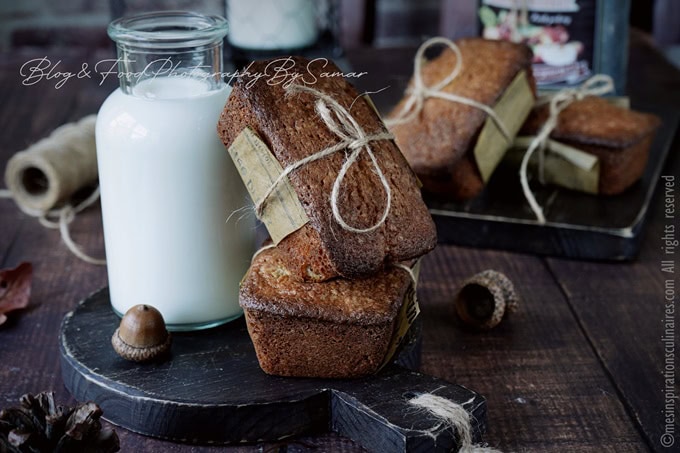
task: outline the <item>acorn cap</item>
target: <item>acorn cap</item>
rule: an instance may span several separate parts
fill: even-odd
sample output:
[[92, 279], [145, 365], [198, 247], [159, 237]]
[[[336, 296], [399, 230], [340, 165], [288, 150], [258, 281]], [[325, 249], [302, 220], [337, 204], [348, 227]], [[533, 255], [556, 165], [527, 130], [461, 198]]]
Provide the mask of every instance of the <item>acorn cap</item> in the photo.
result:
[[519, 299], [510, 279], [502, 273], [492, 270], [486, 270], [464, 281], [455, 299], [455, 307], [458, 315], [465, 323], [484, 330], [491, 329], [500, 323], [506, 313], [515, 311], [519, 304]]
[[122, 318], [119, 328], [114, 333], [111, 340], [114, 350], [122, 357], [128, 360], [139, 362], [153, 359], [162, 355], [170, 349], [171, 337], [167, 330], [161, 312], [149, 305], [136, 305], [129, 309]]

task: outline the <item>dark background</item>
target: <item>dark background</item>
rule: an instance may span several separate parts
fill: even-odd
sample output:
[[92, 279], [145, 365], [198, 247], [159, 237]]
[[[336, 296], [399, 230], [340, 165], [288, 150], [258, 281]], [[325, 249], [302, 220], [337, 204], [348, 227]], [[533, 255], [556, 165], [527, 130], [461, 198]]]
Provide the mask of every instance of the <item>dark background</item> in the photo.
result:
[[[105, 30], [112, 17], [123, 11], [130, 13], [145, 11], [179, 9], [225, 15], [225, 0], [61, 0], [0, 0], [0, 52], [25, 47], [61, 47], [66, 46], [105, 47], [111, 45]], [[320, 0], [320, 4], [334, 1], [338, 8], [339, 38], [344, 48], [370, 45], [381, 47], [410, 46], [419, 44], [425, 36], [442, 35], [453, 37], [476, 35], [476, 22], [475, 11], [478, 0]], [[632, 0], [631, 23], [634, 27], [645, 30], [666, 53], [673, 55], [676, 51], [673, 46], [680, 43], [680, 2], [673, 0]]]

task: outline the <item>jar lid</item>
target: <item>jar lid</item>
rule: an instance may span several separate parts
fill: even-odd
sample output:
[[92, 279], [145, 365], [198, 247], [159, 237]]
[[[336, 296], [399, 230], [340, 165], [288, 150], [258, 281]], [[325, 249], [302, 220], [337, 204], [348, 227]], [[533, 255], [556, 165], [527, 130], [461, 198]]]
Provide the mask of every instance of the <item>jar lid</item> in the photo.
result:
[[183, 11], [164, 11], [147, 13], [116, 19], [108, 27], [108, 34], [119, 46], [152, 49], [174, 49], [186, 47], [193, 47], [209, 45], [220, 41], [228, 34], [228, 21], [223, 17], [215, 15], [206, 15]]

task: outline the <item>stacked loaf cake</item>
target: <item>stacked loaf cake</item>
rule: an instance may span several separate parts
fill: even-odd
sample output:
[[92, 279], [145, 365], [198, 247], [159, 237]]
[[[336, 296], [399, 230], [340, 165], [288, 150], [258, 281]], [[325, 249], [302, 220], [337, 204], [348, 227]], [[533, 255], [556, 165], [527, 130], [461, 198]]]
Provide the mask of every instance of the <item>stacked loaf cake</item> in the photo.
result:
[[[246, 128], [254, 131], [283, 169], [344, 141], [354, 145], [309, 162], [290, 172], [287, 178], [308, 219], [307, 223], [257, 254], [241, 284], [240, 300], [261, 367], [266, 373], [287, 376], [326, 377], [356, 377], [374, 373], [384, 362], [395, 336], [398, 314], [413, 282], [412, 275], [400, 263], [410, 264], [436, 246], [435, 227], [421, 196], [418, 180], [385, 128], [379, 116], [345, 79], [332, 63], [288, 57], [284, 62], [270, 61], [254, 62], [236, 83], [218, 124], [218, 133], [228, 148]], [[356, 161], [349, 165], [334, 196], [333, 188], [350, 154], [357, 149], [361, 150]], [[383, 136], [357, 144], [356, 127], [342, 126], [343, 122], [357, 125], [366, 136]], [[324, 119], [323, 108], [335, 109], [333, 102], [352, 117], [341, 119], [343, 113], [334, 110]], [[303, 85], [311, 90], [292, 90]], [[320, 107], [322, 97], [330, 101]], [[282, 68], [285, 63], [286, 77], [282, 77]]]

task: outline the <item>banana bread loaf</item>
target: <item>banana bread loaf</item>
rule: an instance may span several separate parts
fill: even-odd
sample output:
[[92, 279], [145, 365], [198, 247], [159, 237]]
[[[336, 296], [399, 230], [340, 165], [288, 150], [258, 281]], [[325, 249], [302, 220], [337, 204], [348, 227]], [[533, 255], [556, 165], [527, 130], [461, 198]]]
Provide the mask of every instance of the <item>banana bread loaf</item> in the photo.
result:
[[[307, 224], [282, 240], [278, 245], [285, 251], [289, 270], [294, 276], [309, 281], [322, 281], [338, 276], [357, 278], [380, 271], [387, 263], [402, 261], [420, 256], [432, 250], [436, 244], [436, 230], [431, 217], [423, 201], [416, 177], [393, 140], [374, 140], [369, 144], [391, 188], [391, 207], [384, 223], [378, 229], [365, 233], [352, 232], [342, 228], [334, 218], [331, 205], [331, 190], [346, 157], [346, 152], [339, 152], [307, 164], [290, 174], [289, 179], [309, 219]], [[267, 145], [283, 168], [339, 142], [341, 138], [329, 129], [315, 109], [316, 96], [308, 93], [288, 94], [285, 87], [290, 83], [305, 84], [332, 97], [347, 110], [368, 135], [387, 132], [380, 118], [373, 109], [342, 76], [336, 66], [323, 60], [310, 61], [302, 58], [292, 57], [287, 59], [255, 62], [248, 68], [248, 72], [236, 82], [218, 124], [218, 133], [228, 148], [246, 126], [251, 127]], [[353, 228], [367, 228], [377, 223], [385, 210], [387, 196], [369, 157], [364, 152], [349, 169], [339, 190], [338, 205], [341, 216]]]
[[[645, 169], [654, 134], [660, 123], [659, 118], [654, 115], [630, 110], [613, 104], [602, 98], [590, 96], [572, 103], [559, 114], [557, 126], [550, 135], [552, 139], [597, 156], [600, 162], [600, 172], [598, 186], [598, 194], [611, 195], [621, 193], [641, 177]], [[535, 135], [549, 116], [548, 105], [534, 109], [520, 131], [520, 135]]]
[[262, 251], [254, 260], [241, 285], [239, 300], [244, 310], [248, 328], [261, 368], [268, 374], [287, 376], [336, 378], [358, 377], [376, 372], [384, 359], [394, 332], [397, 315], [412, 279], [404, 269], [392, 267], [366, 279], [355, 280], [335, 279], [320, 283], [302, 282], [291, 277], [284, 250], [277, 247]]
[[[391, 129], [402, 152], [422, 182], [424, 191], [459, 200], [473, 198], [483, 189], [484, 184], [472, 152], [487, 116], [481, 109], [456, 102], [434, 98], [427, 98], [418, 117], [406, 123], [395, 124]], [[527, 46], [508, 42], [471, 38], [456, 41], [462, 55], [462, 69], [457, 78], [443, 88], [443, 92], [456, 94], [493, 107], [520, 71], [526, 71], [531, 88], [535, 92], [535, 83], [531, 70], [532, 52]], [[423, 65], [422, 74], [424, 84], [430, 86], [447, 77], [455, 67], [457, 56], [448, 46], [439, 56]], [[409, 97], [408, 93], [393, 110], [387, 118], [394, 119], [403, 108]]]

